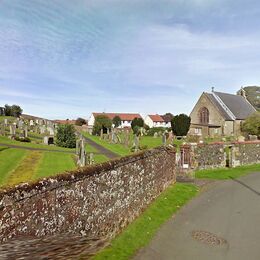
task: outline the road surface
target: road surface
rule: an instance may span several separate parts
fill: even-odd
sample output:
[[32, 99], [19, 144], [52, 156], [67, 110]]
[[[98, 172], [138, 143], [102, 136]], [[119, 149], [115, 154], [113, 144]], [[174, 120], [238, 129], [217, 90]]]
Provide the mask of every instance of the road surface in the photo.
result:
[[260, 171], [243, 177], [237, 180], [229, 180], [218, 183], [214, 186], [201, 194], [189, 203], [161, 228], [150, 244], [145, 248], [140, 250], [134, 258], [136, 260], [222, 260], [260, 260]]

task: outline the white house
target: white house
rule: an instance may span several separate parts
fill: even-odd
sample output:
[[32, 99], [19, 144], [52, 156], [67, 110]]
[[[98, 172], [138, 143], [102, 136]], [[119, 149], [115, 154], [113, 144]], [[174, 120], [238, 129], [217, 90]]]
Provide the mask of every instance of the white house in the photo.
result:
[[156, 127], [162, 127], [166, 128], [171, 127], [171, 125], [170, 120], [165, 119], [163, 116], [157, 114], [155, 115], [148, 115], [146, 116], [144, 121], [146, 125], [147, 125], [151, 128]]
[[119, 128], [131, 127], [132, 120], [135, 118], [142, 118], [140, 114], [124, 113], [92, 113], [88, 122], [88, 125], [89, 129], [92, 129], [95, 122], [95, 118], [98, 116], [103, 115], [107, 116], [109, 119], [114, 120], [112, 119], [116, 116], [119, 116], [121, 120], [121, 126], [120, 124]]

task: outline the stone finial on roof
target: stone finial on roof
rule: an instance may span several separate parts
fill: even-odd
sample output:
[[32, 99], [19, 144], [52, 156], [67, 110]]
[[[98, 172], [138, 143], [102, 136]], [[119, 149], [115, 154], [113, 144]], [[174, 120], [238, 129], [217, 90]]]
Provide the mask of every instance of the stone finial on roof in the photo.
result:
[[212, 87], [212, 92], [214, 92], [214, 87]]
[[246, 100], [247, 96], [246, 98], [246, 92], [243, 87], [242, 85], [240, 90], [239, 93], [239, 94], [245, 98]]

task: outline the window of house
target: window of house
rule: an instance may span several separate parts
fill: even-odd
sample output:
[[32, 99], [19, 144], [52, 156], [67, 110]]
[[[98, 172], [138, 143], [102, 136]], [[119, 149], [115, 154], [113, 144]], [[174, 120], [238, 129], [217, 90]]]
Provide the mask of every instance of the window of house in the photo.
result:
[[205, 107], [204, 107], [200, 109], [199, 112], [199, 119], [201, 124], [208, 124], [209, 122], [209, 112], [207, 108]]
[[195, 128], [195, 134], [197, 135], [201, 135], [201, 128]]

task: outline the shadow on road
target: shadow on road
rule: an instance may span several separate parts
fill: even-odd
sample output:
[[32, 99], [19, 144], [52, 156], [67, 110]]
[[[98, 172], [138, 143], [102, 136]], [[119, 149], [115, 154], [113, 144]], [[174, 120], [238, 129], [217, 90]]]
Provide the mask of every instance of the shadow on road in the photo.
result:
[[238, 183], [245, 187], [259, 196], [260, 196], [260, 192], [254, 189], [248, 185], [241, 181], [230, 176], [230, 179], [234, 180], [233, 181]]

